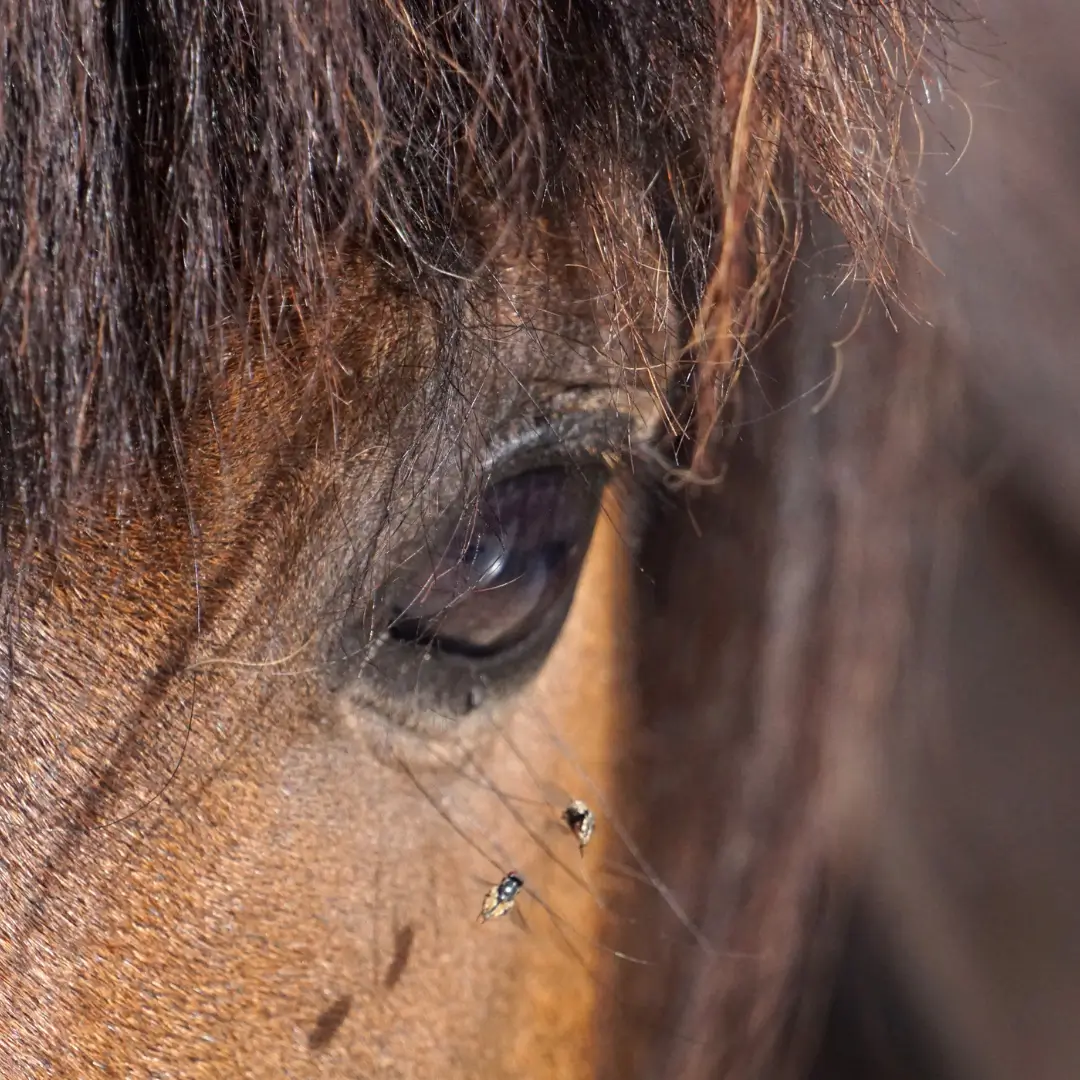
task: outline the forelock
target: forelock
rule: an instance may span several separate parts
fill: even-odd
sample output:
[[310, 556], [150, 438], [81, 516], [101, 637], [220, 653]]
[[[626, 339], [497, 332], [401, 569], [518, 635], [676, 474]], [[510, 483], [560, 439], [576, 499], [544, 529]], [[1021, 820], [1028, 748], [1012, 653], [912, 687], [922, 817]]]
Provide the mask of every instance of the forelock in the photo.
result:
[[[0, 340], [0, 488], [6, 528], [57, 524], [74, 495], [137, 482], [164, 452], [183, 464], [177, 426], [222, 363], [224, 326], [258, 312], [269, 323], [284, 302], [315, 310], [333, 283], [330, 268], [339, 252], [363, 247], [405, 280], [421, 287], [472, 272], [489, 253], [477, 220], [493, 215], [518, 234], [538, 215], [578, 202], [610, 237], [643, 220], [680, 253], [675, 292], [693, 323], [704, 295], [707, 315], [743, 336], [752, 335], [763, 287], [796, 234], [801, 190], [816, 198], [842, 225], [869, 276], [887, 281], [890, 240], [903, 233], [907, 174], [897, 135], [914, 79], [938, 73], [940, 12], [919, 0], [669, 0], [595, 0], [591, 3], [411, 0], [136, 0], [0, 0]], [[724, 276], [720, 253], [737, 235], [750, 276]], [[717, 306], [709, 284], [738, 298]]]

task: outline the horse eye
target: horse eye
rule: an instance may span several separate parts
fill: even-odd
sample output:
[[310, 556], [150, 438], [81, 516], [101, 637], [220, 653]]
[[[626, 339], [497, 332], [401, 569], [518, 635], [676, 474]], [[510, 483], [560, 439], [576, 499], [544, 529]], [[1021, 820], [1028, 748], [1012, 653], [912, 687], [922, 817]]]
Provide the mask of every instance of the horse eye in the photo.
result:
[[373, 686], [392, 699], [415, 700], [440, 712], [467, 714], [490, 694], [511, 691], [540, 666], [557, 637], [568, 612], [596, 519], [608, 470], [597, 465], [566, 464], [540, 467], [488, 483], [476, 498], [429, 526], [417, 540], [396, 553], [391, 574], [383, 581], [366, 613], [346, 628], [344, 657], [363, 657], [361, 664], [345, 659], [344, 675]]
[[439, 527], [403, 562], [383, 591], [382, 600], [389, 616], [389, 633], [395, 640], [430, 647], [445, 655], [482, 659], [519, 645], [539, 631], [555, 612], [568, 606], [594, 524], [597, 509], [596, 478], [578, 470], [545, 467], [490, 485], [473, 505]]

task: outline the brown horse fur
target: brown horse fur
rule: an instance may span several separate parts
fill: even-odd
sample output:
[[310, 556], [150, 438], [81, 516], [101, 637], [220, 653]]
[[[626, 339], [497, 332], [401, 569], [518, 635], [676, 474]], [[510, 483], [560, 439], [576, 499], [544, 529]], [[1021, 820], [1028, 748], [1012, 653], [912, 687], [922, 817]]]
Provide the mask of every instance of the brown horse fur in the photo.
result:
[[[904, 1007], [962, 1063], [978, 1058], [1008, 1002], [992, 950], [948, 934], [964, 922], [919, 828], [920, 748], [887, 725], [940, 618], [909, 602], [921, 580], [920, 544], [940, 539], [943, 461], [973, 364], [940, 362], [941, 337], [856, 297], [858, 333], [834, 349], [848, 294], [822, 301], [847, 276], [949, 322], [952, 312], [914, 273], [913, 169], [931, 142], [913, 110], [929, 86], [943, 102], [950, 16], [916, 0], [440, 4], [376, 0], [249, 3], [4, 0], [0, 68], [0, 488], [6, 642], [0, 767], [0, 1072], [5, 1076], [771, 1076], [834, 1068], [834, 1052], [868, 1028], [865, 994], [853, 1019], [830, 1005], [838, 958], [855, 898], [891, 925]], [[690, 500], [645, 480], [604, 525], [564, 632], [538, 676], [459, 724], [360, 680], [336, 684], [328, 661], [339, 626], [393, 568], [394, 551], [447, 509], [466, 503], [523, 417], [600, 427], [581, 455], [640, 463], [670, 452], [702, 491]], [[484, 894], [467, 883], [533, 842], [502, 789], [533, 790], [534, 773], [583, 782], [568, 743], [604, 801], [608, 854], [635, 863], [601, 909], [549, 867], [543, 893], [581, 933], [560, 953], [561, 922], [524, 939], [463, 933], [463, 910]], [[1054, 1041], [1041, 1075], [1070, 1075], [1068, 1035], [1047, 1023]], [[1014, 1064], [1035, 1044], [1027, 1029], [1002, 1045]], [[827, 409], [788, 408], [831, 380]], [[962, 249], [959, 271], [977, 281], [987, 259]], [[881, 1042], [871, 1037], [867, 1074], [888, 1073]], [[1051, 28], [1068, 22], [1051, 0], [1039, 0]]]

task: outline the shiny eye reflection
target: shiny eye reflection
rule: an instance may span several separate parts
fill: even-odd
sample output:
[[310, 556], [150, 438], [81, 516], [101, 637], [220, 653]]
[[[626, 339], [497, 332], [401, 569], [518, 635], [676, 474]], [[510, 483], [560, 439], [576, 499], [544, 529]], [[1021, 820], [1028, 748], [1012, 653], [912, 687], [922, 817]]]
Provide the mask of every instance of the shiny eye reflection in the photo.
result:
[[435, 529], [422, 545], [405, 558], [383, 590], [382, 600], [389, 617], [389, 632], [395, 640], [428, 646], [444, 654], [478, 658], [494, 655], [528, 639], [558, 611], [564, 614], [589, 542], [599, 503], [603, 474], [597, 469], [547, 467], [491, 484], [467, 510]]

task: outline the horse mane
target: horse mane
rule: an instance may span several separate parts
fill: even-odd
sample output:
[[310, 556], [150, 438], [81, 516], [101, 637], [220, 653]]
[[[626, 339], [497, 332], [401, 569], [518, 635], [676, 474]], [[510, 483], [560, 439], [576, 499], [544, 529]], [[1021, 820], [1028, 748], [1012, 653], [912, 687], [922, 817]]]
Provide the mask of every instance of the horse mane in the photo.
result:
[[0, 75], [0, 488], [5, 536], [62, 529], [65, 505], [109, 487], [120, 496], [165, 454], [183, 466], [177, 426], [221, 367], [225, 326], [313, 308], [332, 288], [336, 255], [362, 245], [413, 287], [437, 290], [483, 263], [494, 241], [477, 226], [481, 215], [496, 216], [503, 236], [575, 199], [587, 207], [602, 249], [618, 262], [622, 230], [649, 228], [662, 240], [697, 360], [701, 420], [710, 425], [799, 232], [803, 200], [812, 197], [841, 227], [864, 274], [887, 285], [890, 242], [902, 234], [910, 188], [897, 134], [916, 79], [935, 74], [944, 19], [931, 4], [914, 0], [740, 0], [659, 4], [620, 0], [580, 4], [334, 0], [318, 5], [189, 0], [185, 3], [6, 0]]

